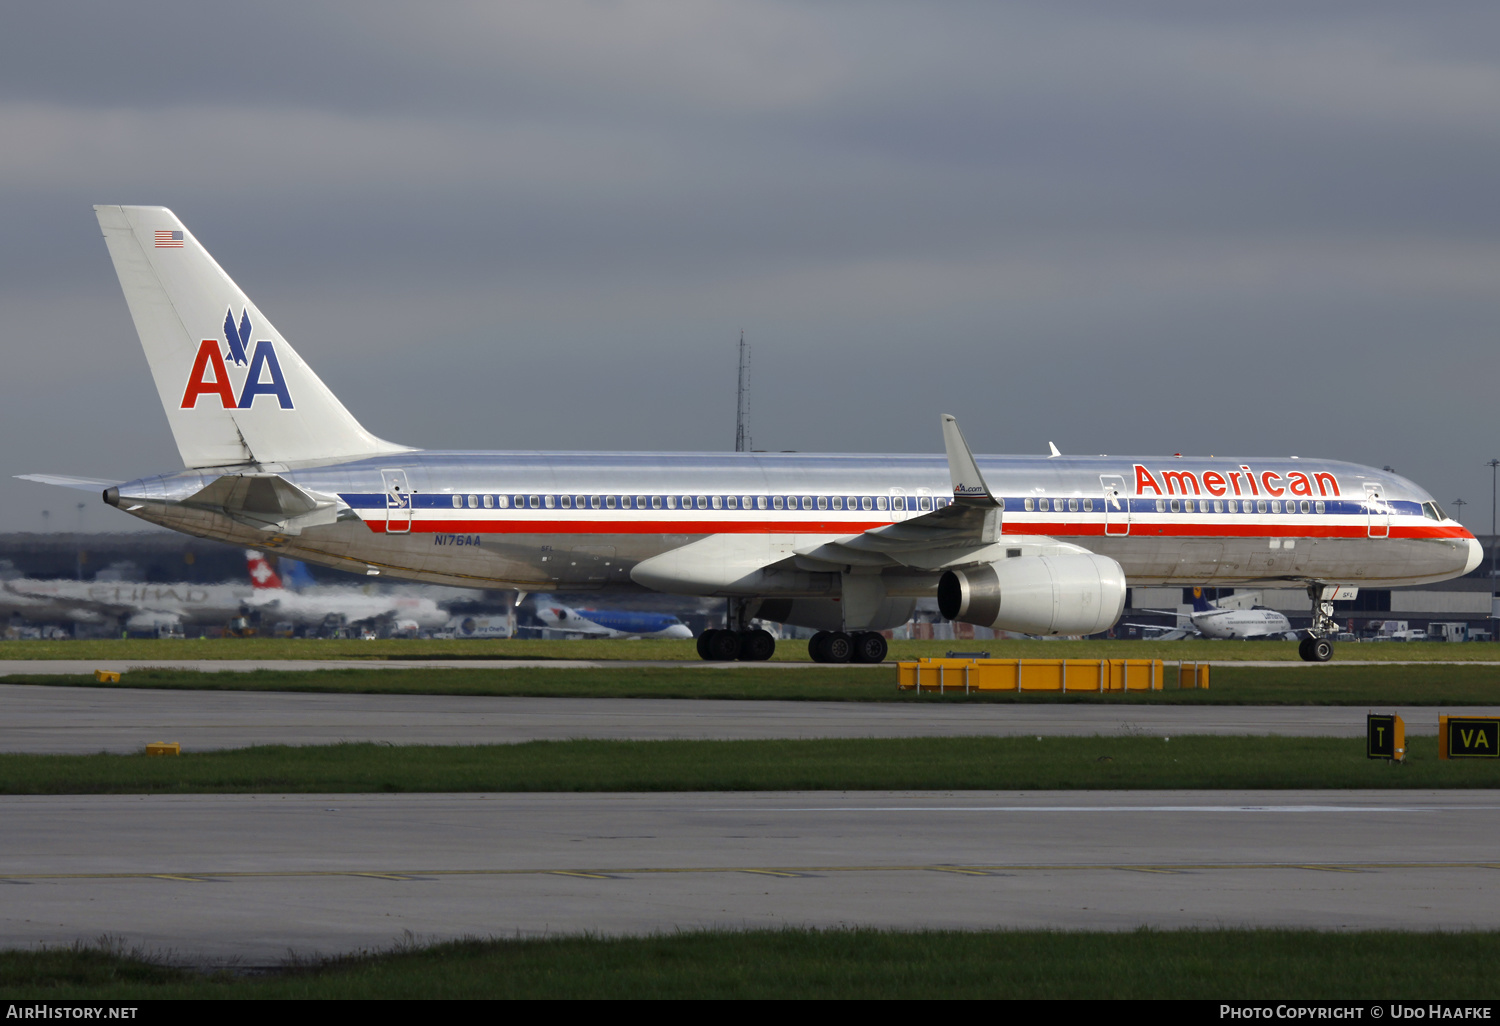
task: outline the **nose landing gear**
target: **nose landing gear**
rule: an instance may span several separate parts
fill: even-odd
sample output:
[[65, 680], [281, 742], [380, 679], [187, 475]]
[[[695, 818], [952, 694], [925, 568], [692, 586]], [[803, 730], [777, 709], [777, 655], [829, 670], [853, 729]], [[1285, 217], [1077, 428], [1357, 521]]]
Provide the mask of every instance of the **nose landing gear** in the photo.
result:
[[1306, 662], [1326, 662], [1331, 660], [1334, 650], [1333, 637], [1337, 634], [1338, 626], [1333, 616], [1334, 609], [1331, 597], [1336, 587], [1317, 583], [1309, 585], [1307, 592], [1312, 604], [1312, 624], [1309, 630], [1309, 636], [1299, 644], [1299, 656]]

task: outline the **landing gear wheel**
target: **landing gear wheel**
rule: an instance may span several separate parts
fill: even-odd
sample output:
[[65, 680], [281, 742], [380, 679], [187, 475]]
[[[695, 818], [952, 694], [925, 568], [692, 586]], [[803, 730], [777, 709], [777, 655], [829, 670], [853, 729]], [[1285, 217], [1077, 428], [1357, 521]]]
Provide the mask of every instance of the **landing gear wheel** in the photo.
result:
[[1307, 653], [1304, 657], [1307, 661], [1320, 663], [1331, 661], [1334, 649], [1334, 643], [1328, 638], [1314, 638], [1307, 641]]
[[717, 629], [709, 629], [702, 632], [696, 639], [696, 651], [700, 658], [707, 661], [711, 658], [708, 647], [712, 635], [717, 633]]
[[1313, 638], [1304, 638], [1299, 643], [1298, 649], [1300, 658], [1304, 661], [1312, 661], [1309, 651], [1309, 645]]
[[853, 642], [848, 634], [841, 631], [829, 633], [823, 645], [824, 662], [841, 664], [849, 662], [853, 654]]
[[768, 631], [761, 629], [756, 629], [740, 633], [739, 660], [744, 661], [765, 661], [771, 658], [775, 650], [775, 639]]
[[854, 635], [852, 639], [852, 662], [874, 664], [883, 662], [888, 652], [888, 646], [886, 640], [881, 634], [874, 632], [861, 632]]
[[709, 661], [735, 661], [740, 657], [741, 637], [738, 632], [729, 630], [715, 630], [704, 633], [708, 640], [704, 647], [708, 653], [706, 657]]

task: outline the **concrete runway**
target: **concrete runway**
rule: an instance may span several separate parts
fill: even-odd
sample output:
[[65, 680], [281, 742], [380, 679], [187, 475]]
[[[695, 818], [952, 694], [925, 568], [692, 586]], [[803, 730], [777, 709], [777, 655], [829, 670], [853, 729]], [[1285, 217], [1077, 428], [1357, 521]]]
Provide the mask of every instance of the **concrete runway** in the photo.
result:
[[191, 962], [233, 959], [264, 965], [286, 957], [390, 946], [408, 931], [421, 941], [462, 936], [531, 936], [592, 930], [611, 935], [699, 927], [838, 926], [1109, 929], [1244, 926], [1430, 929], [1500, 928], [1500, 792], [1245, 792], [863, 793], [0, 797], [0, 948], [90, 942], [104, 934]]
[[[43, 753], [135, 752], [154, 741], [176, 741], [188, 751], [266, 744], [327, 744], [345, 741], [440, 744], [512, 743], [538, 739], [725, 739], [997, 735], [1264, 734], [1361, 737], [1365, 730], [1365, 707], [1095, 705], [1091, 704], [975, 705], [847, 702], [499, 697], [187, 691], [0, 685], [0, 751]], [[1462, 715], [1489, 714], [1495, 710], [1470, 707], [1416, 707], [1399, 709], [1411, 734], [1436, 734], [1439, 713]]]

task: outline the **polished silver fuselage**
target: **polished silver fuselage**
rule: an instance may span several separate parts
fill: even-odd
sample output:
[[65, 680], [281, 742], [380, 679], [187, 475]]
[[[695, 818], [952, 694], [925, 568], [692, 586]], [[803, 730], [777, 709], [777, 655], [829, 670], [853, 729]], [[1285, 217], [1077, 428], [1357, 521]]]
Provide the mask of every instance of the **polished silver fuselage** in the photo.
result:
[[[630, 573], [639, 562], [715, 534], [776, 535], [800, 551], [896, 522], [917, 519], [950, 497], [952, 486], [947, 460], [937, 455], [461, 452], [417, 451], [329, 465], [216, 468], [148, 478], [119, 486], [119, 507], [150, 521], [198, 536], [271, 549], [326, 566], [449, 585], [558, 591], [640, 590]], [[1315, 581], [1386, 587], [1438, 581], [1463, 574], [1477, 563], [1478, 543], [1458, 524], [1423, 508], [1432, 497], [1404, 478], [1370, 468], [1322, 460], [989, 456], [977, 460], [993, 494], [1003, 500], [1001, 544], [1056, 539], [1118, 560], [1131, 584], [1293, 585]], [[338, 498], [339, 521], [292, 532], [262, 531], [216, 511], [176, 505], [225, 473], [274, 472], [308, 492]], [[915, 573], [900, 567], [903, 594], [931, 593], [939, 573]], [[828, 594], [825, 584], [804, 593]]]

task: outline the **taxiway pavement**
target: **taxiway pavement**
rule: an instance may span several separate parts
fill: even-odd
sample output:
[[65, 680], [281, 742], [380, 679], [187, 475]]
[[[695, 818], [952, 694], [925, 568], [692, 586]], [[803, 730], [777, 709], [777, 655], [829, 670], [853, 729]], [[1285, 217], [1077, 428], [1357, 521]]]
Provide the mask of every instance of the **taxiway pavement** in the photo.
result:
[[[331, 744], [350, 740], [404, 744], [484, 744], [583, 738], [628, 739], [730, 739], [942, 736], [1258, 734], [1359, 737], [1364, 735], [1366, 708], [1349, 706], [1156, 706], [1141, 704], [982, 704], [511, 697], [170, 690], [0, 685], [0, 751], [42, 753], [134, 752], [155, 741], [176, 741], [188, 752], [260, 744]], [[1401, 713], [1411, 734], [1436, 734], [1439, 714], [1464, 715], [1494, 714], [1495, 708], [1457, 707], [1379, 708]]]
[[1242, 926], [1433, 929], [1500, 928], [1500, 882], [1493, 841], [1500, 833], [1500, 792], [1221, 792], [575, 794], [258, 796], [33, 796], [0, 798], [0, 948], [90, 942], [102, 935], [191, 962], [237, 959], [244, 964], [394, 945], [408, 932], [418, 940], [592, 932], [619, 934], [702, 927], [834, 926], [1109, 929]]

